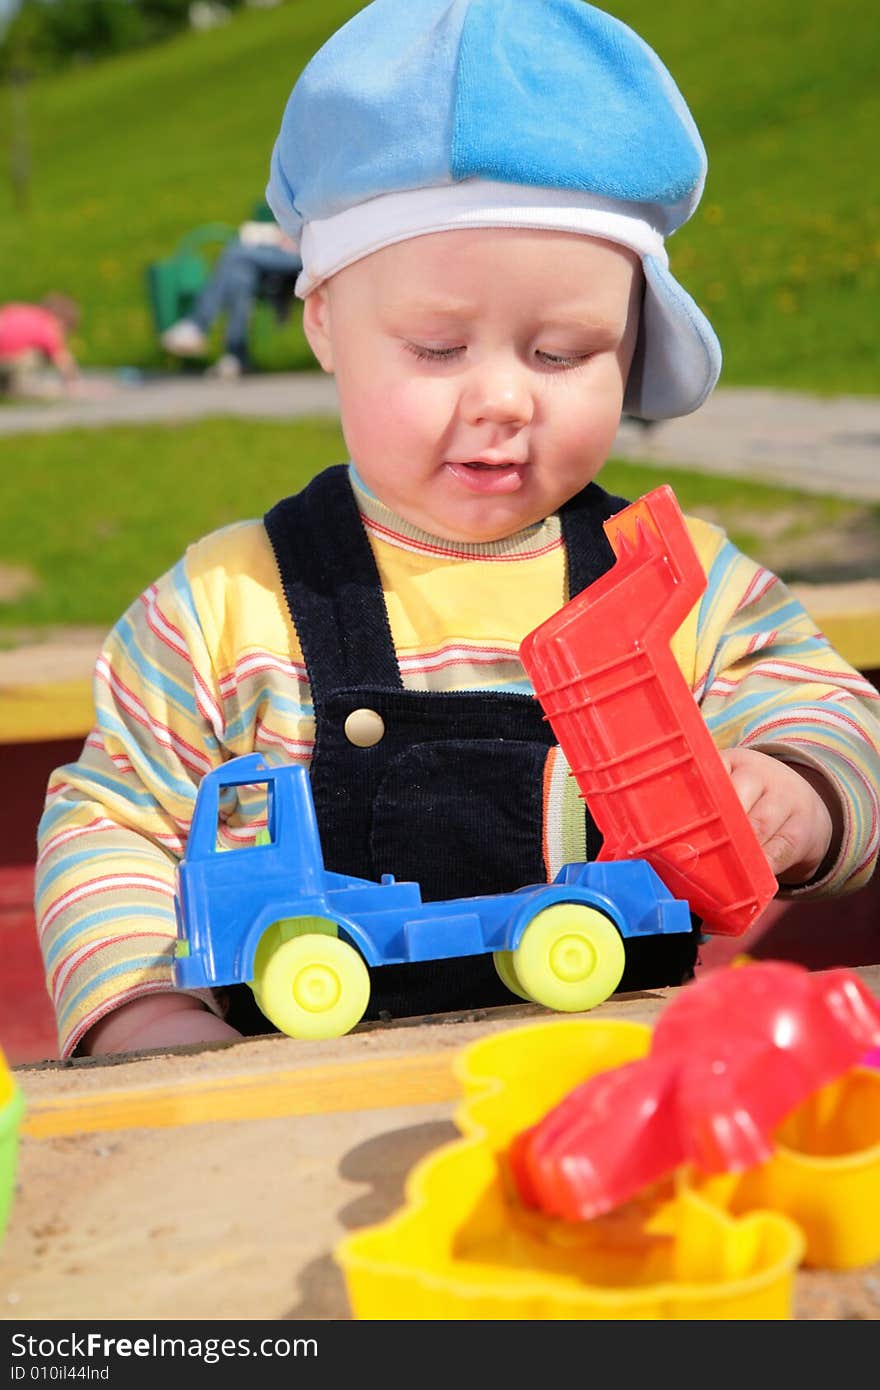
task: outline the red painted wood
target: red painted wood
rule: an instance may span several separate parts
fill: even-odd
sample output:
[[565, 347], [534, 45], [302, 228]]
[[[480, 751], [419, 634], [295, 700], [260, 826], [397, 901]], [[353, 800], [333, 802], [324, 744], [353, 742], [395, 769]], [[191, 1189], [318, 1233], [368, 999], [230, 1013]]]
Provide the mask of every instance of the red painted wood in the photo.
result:
[[55, 768], [78, 758], [84, 741], [80, 738], [16, 744], [0, 744], [0, 787], [4, 788], [0, 801], [0, 865], [25, 865], [33, 862], [36, 850], [36, 833], [49, 777]]
[[26, 865], [0, 867], [0, 1012], [0, 1043], [8, 1063], [12, 1065], [57, 1057], [58, 1053], [54, 1014], [44, 982], [42, 959], [36, 935], [33, 907], [33, 867]]
[[776, 900], [768, 906], [754, 925], [740, 938], [713, 937], [700, 948], [699, 974], [729, 963], [737, 954], [747, 954], [757, 959], [781, 959], [793, 961], [812, 969], [880, 964], [880, 873], [876, 873], [867, 886], [851, 895], [811, 901]]

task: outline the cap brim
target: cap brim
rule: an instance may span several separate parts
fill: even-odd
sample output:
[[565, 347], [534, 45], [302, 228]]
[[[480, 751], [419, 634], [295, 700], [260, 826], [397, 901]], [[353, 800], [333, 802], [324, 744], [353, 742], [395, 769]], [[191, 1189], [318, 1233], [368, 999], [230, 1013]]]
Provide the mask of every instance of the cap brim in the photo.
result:
[[672, 418], [692, 413], [704, 402], [717, 382], [721, 367], [721, 349], [715, 332], [694, 301], [657, 258], [646, 254], [642, 261], [645, 278], [644, 298], [637, 344], [627, 384], [623, 406], [624, 413], [647, 420]]

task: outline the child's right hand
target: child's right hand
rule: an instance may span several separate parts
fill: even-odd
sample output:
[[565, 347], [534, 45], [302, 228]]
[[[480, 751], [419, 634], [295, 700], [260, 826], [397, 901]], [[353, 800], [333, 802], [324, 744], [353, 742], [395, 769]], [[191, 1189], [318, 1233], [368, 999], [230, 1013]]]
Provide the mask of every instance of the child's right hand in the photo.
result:
[[206, 1042], [225, 1041], [240, 1038], [241, 1034], [192, 996], [170, 992], [134, 999], [105, 1016], [87, 1033], [78, 1050], [83, 1055], [100, 1055]]
[[782, 885], [795, 887], [806, 883], [816, 875], [822, 864], [838, 854], [843, 834], [842, 812], [839, 800], [827, 779], [812, 768], [792, 764], [750, 748], [734, 747], [721, 751], [721, 758], [728, 770], [738, 795], [773, 870]]

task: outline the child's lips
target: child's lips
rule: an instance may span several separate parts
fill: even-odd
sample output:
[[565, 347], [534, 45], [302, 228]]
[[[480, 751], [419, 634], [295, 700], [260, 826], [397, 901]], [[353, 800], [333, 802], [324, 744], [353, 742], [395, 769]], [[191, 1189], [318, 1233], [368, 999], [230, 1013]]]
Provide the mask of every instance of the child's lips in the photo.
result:
[[472, 459], [459, 461], [449, 460], [446, 465], [449, 472], [471, 493], [486, 495], [504, 494], [516, 491], [522, 486], [526, 466], [525, 461], [482, 456], [478, 456]]

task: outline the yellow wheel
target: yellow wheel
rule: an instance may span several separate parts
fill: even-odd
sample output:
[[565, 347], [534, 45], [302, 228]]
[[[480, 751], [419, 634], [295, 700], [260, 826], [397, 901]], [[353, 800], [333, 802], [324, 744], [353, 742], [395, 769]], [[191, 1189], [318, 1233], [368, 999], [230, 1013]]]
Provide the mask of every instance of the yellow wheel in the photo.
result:
[[513, 964], [521, 987], [536, 1001], [555, 1010], [570, 1012], [589, 1010], [610, 996], [620, 981], [625, 963], [625, 949], [619, 932], [609, 917], [597, 909], [574, 903], [559, 903], [537, 914], [527, 927], [513, 955]]
[[252, 986], [259, 1008], [274, 1025], [289, 1036], [304, 1039], [318, 1039], [340, 1036], [351, 1030], [362, 1018], [369, 1000], [370, 982], [366, 965], [357, 951], [336, 936], [312, 932], [283, 940], [256, 966]]
[[[315, 933], [333, 936], [337, 935], [336, 923], [327, 919], [312, 917], [299, 917], [279, 920], [269, 926], [264, 932], [257, 946], [254, 963], [254, 977], [249, 983], [256, 1002], [261, 1011], [268, 1017], [267, 1011], [263, 1006], [258, 982], [266, 965], [274, 952], [282, 942], [292, 937], [309, 933]], [[267, 832], [259, 831], [258, 836], [262, 834]]]
[[530, 1002], [534, 1002], [524, 989], [517, 975], [514, 963], [514, 953], [510, 951], [494, 951], [493, 960], [496, 971], [503, 984], [513, 993], [519, 997]]
[[266, 1011], [262, 1003], [259, 989], [255, 981], [262, 975], [262, 971], [276, 948], [281, 944], [284, 923], [280, 921], [275, 923], [266, 930], [259, 943], [255, 954], [254, 977], [249, 983], [256, 1002], [261, 1011], [265, 1015]]

